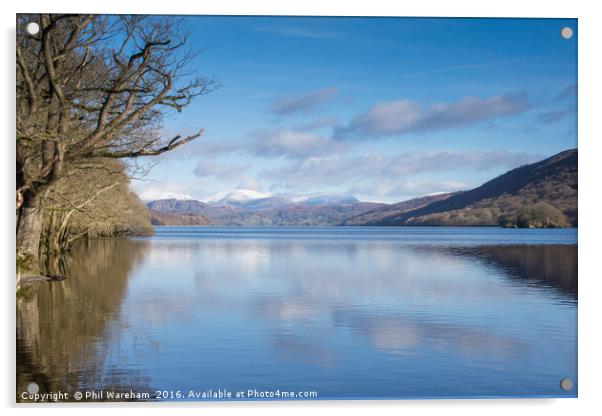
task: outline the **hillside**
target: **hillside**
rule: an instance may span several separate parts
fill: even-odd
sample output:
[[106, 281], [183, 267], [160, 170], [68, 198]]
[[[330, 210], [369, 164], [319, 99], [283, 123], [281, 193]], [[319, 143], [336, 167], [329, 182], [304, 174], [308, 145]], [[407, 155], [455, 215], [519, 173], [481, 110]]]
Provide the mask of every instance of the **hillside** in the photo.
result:
[[384, 218], [372, 225], [412, 225], [457, 226], [496, 225], [511, 227], [564, 227], [577, 225], [577, 149], [571, 149], [541, 161], [514, 169], [474, 189], [455, 194], [446, 199], [438, 201], [417, 209]]
[[202, 215], [193, 213], [176, 213], [162, 212], [155, 210], [149, 209], [151, 220], [151, 224], [157, 226], [164, 226], [168, 225], [173, 226], [186, 226], [209, 225], [210, 223], [209, 219]]
[[440, 194], [416, 198], [390, 205], [385, 205], [361, 214], [359, 215], [350, 217], [343, 221], [342, 225], [374, 225], [386, 218], [398, 216], [406, 212], [423, 207], [437, 201], [446, 199], [453, 195], [453, 193], [443, 193], [445, 194]]
[[330, 226], [339, 225], [348, 217], [355, 216], [380, 206], [381, 204], [361, 202], [353, 204], [309, 205], [303, 205], [295, 204], [284, 207], [274, 209], [254, 210], [242, 210], [238, 211], [233, 215], [220, 217], [218, 225], [275, 226]]
[[147, 203], [147, 207], [151, 210], [164, 213], [202, 213], [210, 211], [211, 207], [207, 204], [197, 200], [181, 199], [183, 200], [173, 199], [166, 199], [151, 201]]
[[153, 225], [204, 225], [227, 226], [316, 226], [339, 225], [346, 219], [383, 206], [385, 204], [361, 202], [354, 198], [344, 197], [338, 199], [334, 197], [328, 197], [321, 200], [310, 198], [306, 201], [293, 202], [282, 198], [274, 197], [249, 200], [242, 202], [222, 201], [225, 205], [206, 204], [200, 201], [170, 199], [147, 202]]

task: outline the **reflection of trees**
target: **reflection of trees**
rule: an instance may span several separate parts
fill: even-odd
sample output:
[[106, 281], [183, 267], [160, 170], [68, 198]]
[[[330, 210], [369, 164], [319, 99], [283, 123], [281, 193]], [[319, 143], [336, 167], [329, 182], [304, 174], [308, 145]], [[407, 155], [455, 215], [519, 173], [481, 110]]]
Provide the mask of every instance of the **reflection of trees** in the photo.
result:
[[[102, 369], [109, 339], [108, 325], [120, 312], [120, 305], [126, 289], [128, 276], [134, 265], [146, 255], [149, 245], [147, 241], [135, 241], [124, 239], [113, 239], [83, 242], [75, 247], [62, 264], [63, 274], [67, 276], [66, 280], [55, 282], [38, 282], [27, 286], [17, 301], [17, 396], [24, 390], [28, 383], [34, 381], [40, 385], [40, 392], [59, 391], [73, 392], [82, 387], [104, 387], [119, 390], [118, 381], [111, 377], [107, 386], [102, 384]], [[129, 380], [120, 380], [123, 387], [136, 389], [134, 385], [128, 385]]]
[[578, 286], [577, 271], [577, 245], [499, 245], [497, 246], [486, 246], [455, 248], [450, 250], [458, 254], [477, 257], [495, 266], [503, 268], [507, 273], [508, 277], [525, 284], [554, 287], [563, 293], [567, 294], [576, 299]]

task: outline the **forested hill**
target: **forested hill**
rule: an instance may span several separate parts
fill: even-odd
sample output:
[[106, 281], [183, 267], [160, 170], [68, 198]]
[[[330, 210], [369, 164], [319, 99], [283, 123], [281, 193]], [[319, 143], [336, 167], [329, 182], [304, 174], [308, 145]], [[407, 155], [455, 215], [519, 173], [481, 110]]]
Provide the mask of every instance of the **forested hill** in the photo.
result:
[[181, 200], [171, 198], [173, 199], [164, 199], [152, 201], [147, 203], [147, 207], [152, 210], [164, 213], [193, 213], [198, 214], [205, 213], [211, 210], [211, 207], [201, 201], [195, 200]]
[[577, 149], [570, 149], [535, 163], [522, 166], [497, 177], [474, 189], [455, 194], [441, 201], [437, 201], [420, 208], [367, 223], [365, 225], [418, 225], [451, 226], [493, 225], [527, 227], [564, 227], [577, 225]]
[[452, 193], [443, 193], [429, 196], [415, 198], [405, 201], [389, 205], [384, 205], [375, 209], [346, 219], [342, 225], [373, 225], [386, 218], [398, 216], [409, 211], [424, 207], [434, 202], [446, 199], [455, 194]]

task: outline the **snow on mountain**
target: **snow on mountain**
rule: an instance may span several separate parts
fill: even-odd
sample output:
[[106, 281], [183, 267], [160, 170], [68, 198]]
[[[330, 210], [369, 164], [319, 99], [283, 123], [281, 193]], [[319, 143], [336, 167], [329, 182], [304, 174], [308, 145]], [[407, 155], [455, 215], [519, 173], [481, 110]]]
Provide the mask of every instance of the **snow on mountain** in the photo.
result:
[[235, 203], [239, 203], [259, 199], [268, 198], [272, 196], [272, 194], [268, 192], [260, 192], [251, 190], [241, 189], [237, 189], [230, 191], [225, 191], [219, 192], [208, 198], [206, 202], [213, 205], [222, 205], [234, 202]]
[[206, 203], [216, 206], [227, 205], [252, 208], [282, 206], [291, 204], [306, 205], [310, 206], [325, 205], [354, 204], [362, 201], [350, 195], [331, 195], [317, 194], [288, 197], [281, 195], [274, 195], [269, 192], [261, 192], [244, 189], [236, 189], [234, 190], [222, 191], [215, 194], [205, 200]]
[[168, 191], [162, 191], [158, 189], [144, 189], [142, 190], [137, 190], [136, 192], [139, 197], [144, 201], [150, 201], [170, 199], [185, 200], [195, 200], [191, 195]]

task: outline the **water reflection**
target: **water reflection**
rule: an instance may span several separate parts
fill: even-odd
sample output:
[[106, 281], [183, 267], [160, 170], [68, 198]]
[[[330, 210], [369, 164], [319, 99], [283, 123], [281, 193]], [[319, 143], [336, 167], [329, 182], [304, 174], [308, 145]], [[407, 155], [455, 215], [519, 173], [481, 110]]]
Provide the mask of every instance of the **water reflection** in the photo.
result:
[[349, 326], [356, 333], [369, 338], [371, 343], [377, 348], [386, 352], [404, 355], [416, 355], [425, 348], [429, 348], [461, 356], [471, 359], [479, 355], [486, 355], [489, 360], [497, 360], [501, 361], [521, 359], [528, 348], [527, 344], [517, 337], [497, 335], [485, 327], [461, 325], [456, 325], [434, 316], [426, 316], [418, 317], [411, 314], [384, 314], [368, 316], [351, 310], [341, 311], [336, 315], [337, 323]]
[[[394, 240], [390, 229], [386, 240], [377, 236], [330, 239], [285, 238], [279, 230], [278, 238], [210, 237], [165, 238], [160, 235], [152, 239], [103, 241], [72, 254], [67, 281], [39, 284], [30, 297], [19, 300], [18, 371], [20, 384], [41, 379], [45, 389], [70, 386], [170, 389], [227, 388], [231, 389], [264, 388], [316, 389], [322, 397], [370, 397], [514, 395], [575, 395], [558, 390], [558, 379], [568, 376], [576, 380], [576, 272], [577, 250], [576, 245], [475, 245], [468, 247], [417, 244]], [[410, 384], [399, 382], [408, 377], [415, 381]]]
[[473, 257], [477, 257], [493, 266], [501, 268], [507, 273], [508, 278], [515, 280], [519, 283], [529, 285], [555, 288], [572, 299], [577, 299], [578, 286], [577, 271], [577, 245], [509, 245], [507, 246], [480, 246], [469, 249], [463, 248], [453, 248], [448, 251], [452, 253]]
[[26, 389], [28, 383], [35, 382], [39, 385], [41, 393], [61, 390], [72, 392], [94, 380], [95, 386], [109, 386], [117, 391], [144, 384], [146, 380], [142, 374], [121, 374], [115, 369], [103, 367], [112, 340], [121, 334], [111, 326], [120, 319], [121, 305], [127, 286], [127, 280], [135, 265], [143, 260], [149, 249], [149, 242], [116, 239], [94, 241], [76, 246], [63, 264], [61, 273], [69, 278], [59, 282], [40, 282], [27, 285], [17, 299], [17, 396]]

